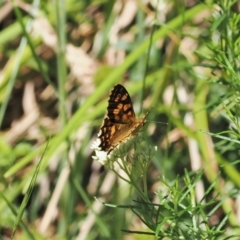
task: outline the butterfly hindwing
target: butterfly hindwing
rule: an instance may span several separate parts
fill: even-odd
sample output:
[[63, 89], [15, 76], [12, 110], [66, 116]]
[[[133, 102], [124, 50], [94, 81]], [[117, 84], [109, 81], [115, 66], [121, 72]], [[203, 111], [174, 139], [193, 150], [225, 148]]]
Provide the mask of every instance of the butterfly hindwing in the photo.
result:
[[100, 139], [100, 143], [99, 147], [104, 151], [108, 151], [111, 147], [112, 143], [112, 138], [116, 133], [118, 130], [120, 126], [119, 124], [115, 124], [110, 121], [108, 117], [105, 117], [98, 136]]

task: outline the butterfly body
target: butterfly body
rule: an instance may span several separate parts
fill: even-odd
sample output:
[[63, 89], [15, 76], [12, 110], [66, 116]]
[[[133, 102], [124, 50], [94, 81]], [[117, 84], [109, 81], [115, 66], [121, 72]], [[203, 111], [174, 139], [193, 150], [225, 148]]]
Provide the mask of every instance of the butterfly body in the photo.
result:
[[146, 113], [144, 117], [140, 119], [136, 119], [135, 113], [133, 107], [131, 99], [126, 89], [121, 85], [119, 84], [115, 86], [110, 94], [109, 100], [108, 102], [107, 113], [104, 119], [98, 136], [100, 140], [99, 146], [102, 151], [106, 151], [108, 153], [114, 149], [118, 145], [123, 141], [129, 137], [137, 133], [144, 124], [146, 122], [146, 118], [149, 112]]

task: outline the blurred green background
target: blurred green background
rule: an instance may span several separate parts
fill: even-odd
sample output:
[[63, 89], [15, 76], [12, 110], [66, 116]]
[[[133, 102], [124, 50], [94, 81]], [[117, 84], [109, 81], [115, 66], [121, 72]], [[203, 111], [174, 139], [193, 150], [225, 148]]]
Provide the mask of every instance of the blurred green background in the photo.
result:
[[[193, 0], [181, 1], [170, 0], [166, 1], [138, 1], [132, 0], [120, 1], [69, 1], [0, 1], [0, 123], [1, 127], [0, 148], [0, 239], [10, 239], [14, 230], [14, 239], [156, 239], [144, 234], [131, 234], [120, 230], [152, 232], [129, 208], [110, 208], [93, 198], [117, 205], [129, 205], [136, 196], [130, 185], [122, 181], [113, 173], [92, 158], [94, 153], [90, 146], [95, 141], [107, 107], [108, 94], [116, 83], [120, 83], [127, 89], [132, 99], [135, 111], [139, 118], [152, 107], [143, 131], [148, 144], [157, 149], [147, 174], [148, 191], [151, 201], [159, 203], [157, 192], [162, 186], [162, 176], [170, 184], [184, 175], [184, 170], [193, 171], [203, 170], [201, 178], [194, 188], [194, 195], [198, 203], [204, 195], [206, 200], [216, 199], [215, 205], [203, 210], [209, 228], [219, 227], [222, 232], [218, 236], [219, 240], [239, 233], [240, 214], [239, 193], [240, 182], [239, 143], [240, 41], [240, 5], [238, 1], [197, 1]], [[181, 239], [170, 235], [158, 239]], [[217, 239], [215, 236], [201, 239]], [[41, 166], [37, 165], [41, 159]]]

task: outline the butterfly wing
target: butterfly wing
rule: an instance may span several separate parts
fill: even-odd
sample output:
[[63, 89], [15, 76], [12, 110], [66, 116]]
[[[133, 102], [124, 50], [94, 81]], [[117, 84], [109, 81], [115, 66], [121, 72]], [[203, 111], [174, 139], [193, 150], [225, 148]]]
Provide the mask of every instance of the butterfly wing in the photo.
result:
[[107, 112], [102, 125], [100, 129], [98, 136], [100, 140], [99, 148], [103, 151], [109, 152], [128, 137], [138, 132], [142, 125], [144, 125], [147, 114], [141, 119], [137, 120], [134, 111], [131, 99], [126, 89], [122, 85], [118, 84], [113, 89], [110, 94], [108, 102]]
[[109, 119], [112, 123], [125, 124], [129, 124], [135, 121], [136, 118], [131, 99], [127, 91], [122, 85], [118, 84], [113, 88], [108, 101], [107, 114], [107, 115]]
[[112, 123], [108, 117], [106, 116], [103, 121], [103, 123], [100, 129], [100, 133], [98, 135], [100, 142], [99, 147], [100, 147], [102, 151], [107, 151], [108, 153], [111, 148], [112, 150], [113, 139], [117, 132], [120, 130], [121, 126], [120, 124], [116, 124]]

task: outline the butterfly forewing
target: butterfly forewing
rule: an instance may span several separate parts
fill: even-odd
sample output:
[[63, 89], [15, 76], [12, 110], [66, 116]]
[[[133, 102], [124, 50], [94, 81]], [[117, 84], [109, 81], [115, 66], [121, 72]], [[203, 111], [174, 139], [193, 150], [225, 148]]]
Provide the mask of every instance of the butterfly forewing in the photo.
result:
[[136, 134], [139, 130], [144, 124], [146, 120], [146, 117], [149, 112], [147, 112], [145, 116], [140, 119], [136, 119], [131, 99], [126, 89], [121, 85], [119, 84], [115, 86], [110, 94], [108, 103], [107, 112], [102, 125], [100, 129], [98, 136], [100, 140], [99, 148], [103, 151], [109, 152], [119, 144], [130, 136]]
[[135, 115], [131, 99], [127, 91], [122, 85], [118, 84], [113, 89], [109, 97], [107, 111], [107, 115], [109, 118], [111, 122], [116, 123], [124, 124], [128, 124], [135, 121], [136, 118]]

